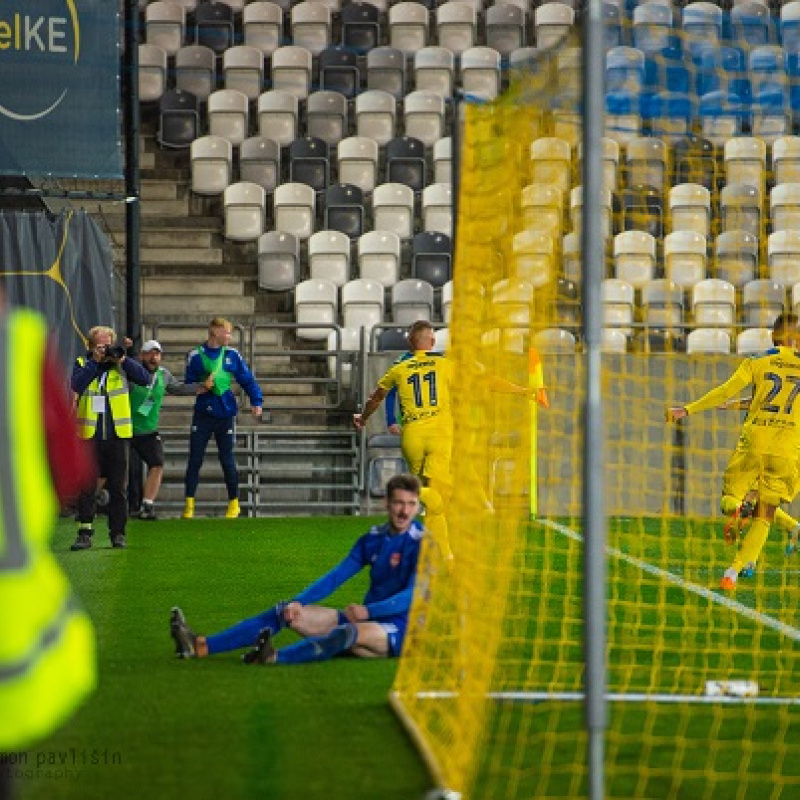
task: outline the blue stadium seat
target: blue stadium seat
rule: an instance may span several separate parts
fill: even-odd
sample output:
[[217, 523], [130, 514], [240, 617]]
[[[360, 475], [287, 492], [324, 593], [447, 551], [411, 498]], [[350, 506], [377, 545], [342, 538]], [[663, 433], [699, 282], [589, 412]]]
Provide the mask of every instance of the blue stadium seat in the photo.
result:
[[421, 141], [413, 137], [399, 137], [388, 142], [386, 146], [386, 182], [402, 183], [418, 193], [422, 191], [426, 184], [426, 170], [425, 147]]
[[360, 89], [360, 74], [358, 68], [358, 62], [356, 53], [342, 47], [330, 47], [322, 51], [319, 55], [319, 69], [320, 89], [336, 91], [349, 98], [355, 97]]
[[306, 137], [296, 140], [289, 146], [289, 181], [306, 184], [319, 193], [324, 191], [328, 188], [330, 173], [330, 163], [328, 145], [321, 139], [313, 137]]
[[195, 11], [195, 43], [209, 48], [219, 55], [234, 44], [234, 14], [232, 9], [228, 4], [221, 2], [202, 2]]
[[328, 230], [334, 230], [342, 232], [352, 239], [360, 238], [365, 229], [365, 212], [363, 200], [363, 192], [356, 186], [345, 184], [336, 184], [328, 188], [325, 198], [324, 228]]

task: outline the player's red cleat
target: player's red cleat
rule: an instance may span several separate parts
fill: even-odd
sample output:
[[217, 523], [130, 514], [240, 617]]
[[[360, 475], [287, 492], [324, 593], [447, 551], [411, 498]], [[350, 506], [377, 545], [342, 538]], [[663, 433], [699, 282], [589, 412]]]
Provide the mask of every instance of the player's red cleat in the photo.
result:
[[736, 587], [736, 582], [731, 578], [726, 576], [722, 578], [720, 584], [720, 588], [725, 591], [734, 591]]

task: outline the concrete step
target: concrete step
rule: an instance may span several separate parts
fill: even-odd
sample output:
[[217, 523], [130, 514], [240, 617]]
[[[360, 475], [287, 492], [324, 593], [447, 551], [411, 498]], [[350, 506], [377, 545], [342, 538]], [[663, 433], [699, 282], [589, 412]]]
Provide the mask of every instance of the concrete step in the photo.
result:
[[223, 252], [221, 248], [201, 247], [143, 247], [140, 251], [140, 263], [145, 264], [170, 265], [195, 265], [199, 264], [210, 265], [221, 265], [223, 261]]
[[175, 181], [157, 180], [146, 179], [141, 181], [140, 186], [140, 197], [144, 203], [160, 200], [173, 200], [178, 199], [186, 194], [179, 185]]
[[189, 215], [189, 200], [187, 196], [179, 199], [163, 200], [149, 200], [142, 202], [142, 206], [141, 213], [143, 217], [148, 217], [173, 218], [185, 217]]
[[222, 240], [220, 236], [210, 231], [179, 228], [181, 229], [159, 230], [145, 229], [140, 232], [140, 245], [142, 249], [155, 248], [208, 248], [217, 247], [221, 250]]
[[194, 317], [206, 320], [218, 315], [235, 318], [247, 318], [254, 313], [255, 302], [252, 297], [235, 296], [231, 297], [221, 297], [217, 295], [205, 296], [192, 294], [178, 299], [173, 296], [152, 296], [143, 298], [143, 316], [152, 323], [156, 319], [178, 321], [182, 318]]
[[185, 297], [190, 287], [192, 292], [202, 296], [231, 297], [243, 297], [245, 293], [244, 280], [228, 278], [223, 279], [207, 278], [195, 278], [189, 288], [185, 279], [164, 274], [163, 276], [150, 276], [143, 279], [142, 286], [142, 296], [172, 296]]
[[[222, 233], [222, 218], [215, 216], [192, 216], [178, 215], [161, 217], [155, 216], [142, 216], [141, 221], [142, 232], [158, 230], [169, 231], [185, 231], [192, 230], [217, 233]], [[109, 230], [124, 232], [126, 221], [123, 204], [115, 203], [103, 208], [103, 220]]]

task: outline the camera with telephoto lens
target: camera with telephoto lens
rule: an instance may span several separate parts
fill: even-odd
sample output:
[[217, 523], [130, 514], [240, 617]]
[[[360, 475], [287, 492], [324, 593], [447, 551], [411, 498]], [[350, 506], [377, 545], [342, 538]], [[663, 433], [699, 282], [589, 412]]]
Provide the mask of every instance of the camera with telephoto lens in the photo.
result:
[[105, 360], [110, 361], [118, 361], [126, 355], [126, 351], [124, 347], [120, 345], [108, 345], [104, 347], [104, 352]]

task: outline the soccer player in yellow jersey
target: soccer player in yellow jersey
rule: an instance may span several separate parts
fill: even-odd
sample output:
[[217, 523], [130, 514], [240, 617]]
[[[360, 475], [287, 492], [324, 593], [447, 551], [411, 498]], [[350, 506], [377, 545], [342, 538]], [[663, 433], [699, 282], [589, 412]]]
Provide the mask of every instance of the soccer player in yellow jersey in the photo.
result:
[[379, 407], [391, 389], [397, 387], [401, 416], [401, 449], [410, 472], [420, 477], [426, 483], [419, 497], [426, 508], [426, 526], [447, 556], [451, 556], [444, 513], [451, 490], [450, 464], [453, 436], [453, 424], [450, 401], [450, 392], [453, 381], [453, 365], [445, 356], [433, 351], [435, 341], [433, 325], [426, 320], [418, 320], [409, 328], [408, 337], [410, 351], [399, 357], [379, 381], [360, 414], [354, 414], [354, 425], [359, 430], [364, 428], [368, 419]]
[[667, 410], [667, 421], [676, 421], [691, 414], [717, 407], [749, 386], [753, 385], [753, 401], [743, 424], [738, 446], [742, 453], [741, 470], [757, 475], [755, 488], [759, 493], [753, 521], [730, 567], [726, 570], [721, 582], [721, 589], [733, 590], [742, 567], [756, 560], [765, 542], [778, 505], [791, 500], [794, 493], [798, 456], [800, 448], [800, 354], [796, 350], [800, 342], [796, 315], [786, 313], [780, 321], [780, 340], [785, 343], [759, 356], [746, 359], [725, 383], [709, 392], [698, 400], [683, 407], [672, 407]]

